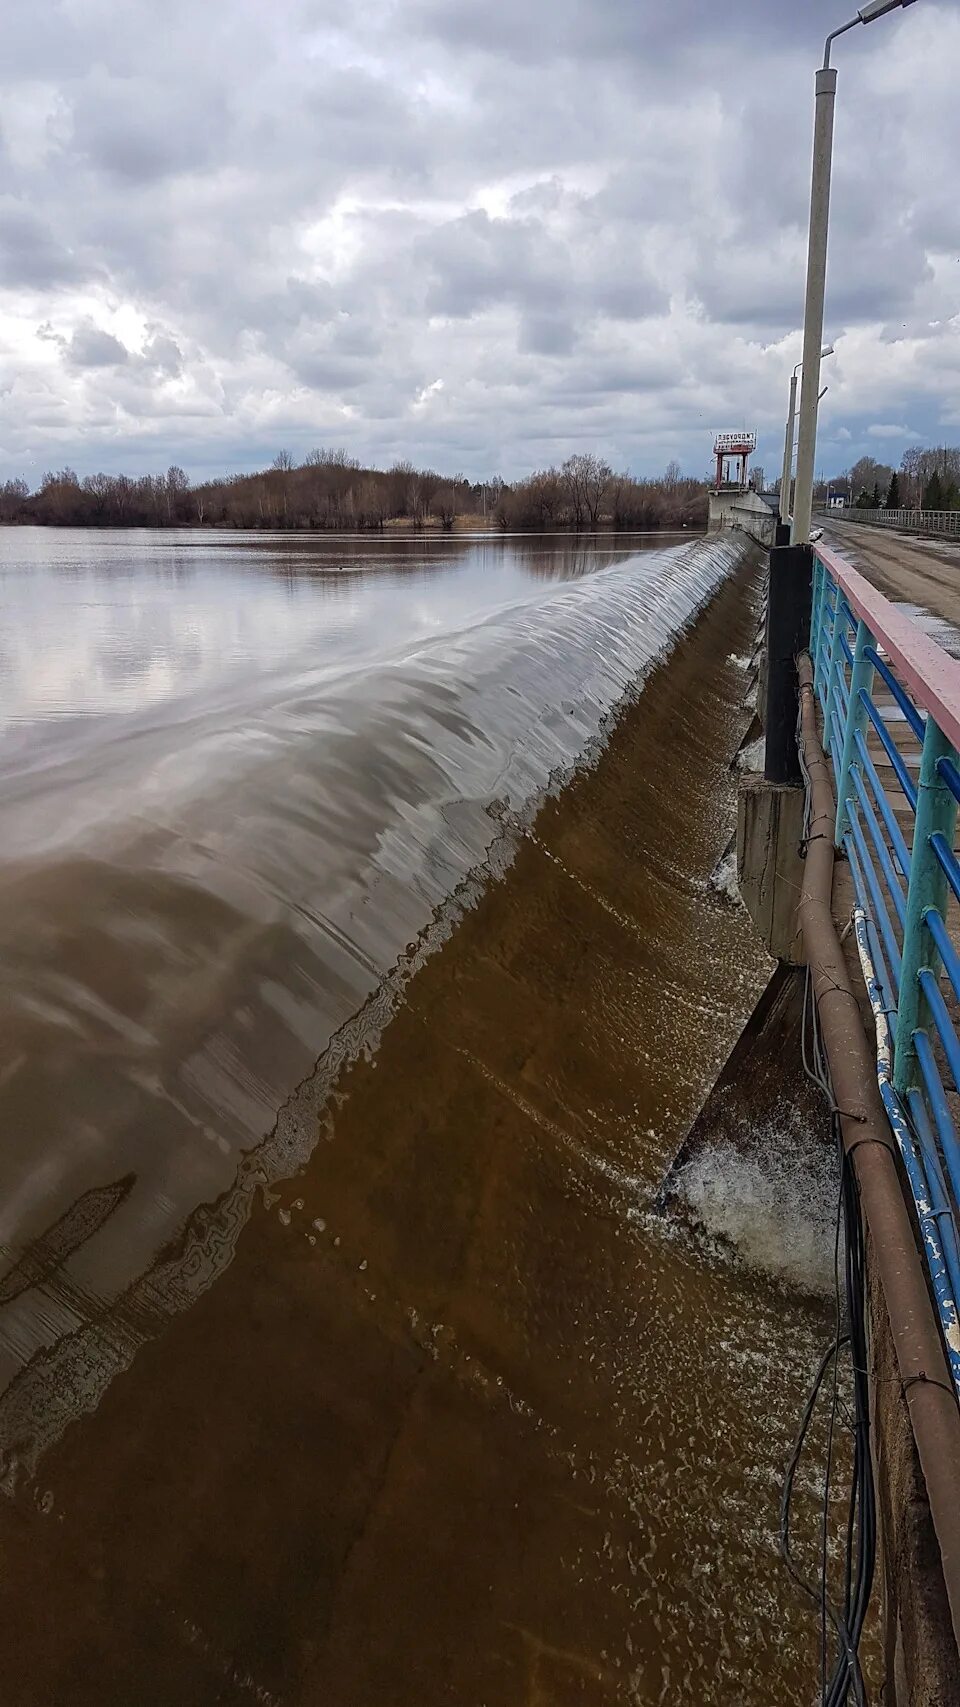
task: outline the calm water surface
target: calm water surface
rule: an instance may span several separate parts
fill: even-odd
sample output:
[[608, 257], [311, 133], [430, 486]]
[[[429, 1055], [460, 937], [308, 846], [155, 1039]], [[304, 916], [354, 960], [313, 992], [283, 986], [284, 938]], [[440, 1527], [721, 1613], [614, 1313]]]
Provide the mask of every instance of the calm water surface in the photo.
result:
[[[705, 882], [730, 833], [729, 757], [746, 723], [742, 661], [756, 625], [731, 542], [649, 539], [413, 541], [3, 530], [0, 548], [0, 1467], [7, 1492], [63, 1519], [13, 1573], [49, 1585], [53, 1634], [15, 1673], [23, 1702], [63, 1698], [67, 1621], [83, 1651], [104, 1579], [136, 1605], [96, 1701], [144, 1699], [145, 1652], [164, 1654], [149, 1701], [505, 1701], [802, 1701], [795, 1619], [775, 1575], [771, 1524], [779, 1465], [818, 1317], [801, 1299], [711, 1271], [644, 1218], [661, 1173], [764, 976], [756, 943]], [[543, 795], [604, 744], [609, 716], [725, 585], [723, 605], [634, 707], [635, 732], [535, 820]], [[792, 1345], [770, 1386], [771, 1349], [788, 1320]], [[506, 874], [480, 905], [486, 872]], [[463, 1563], [463, 1604], [448, 1578]]]

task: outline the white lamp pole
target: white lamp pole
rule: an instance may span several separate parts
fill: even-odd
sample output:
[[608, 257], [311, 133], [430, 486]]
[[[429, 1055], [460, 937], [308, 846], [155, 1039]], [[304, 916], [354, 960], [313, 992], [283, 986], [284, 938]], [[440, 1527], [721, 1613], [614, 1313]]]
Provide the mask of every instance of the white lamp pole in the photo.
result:
[[859, 9], [855, 17], [826, 37], [823, 66], [817, 74], [802, 366], [802, 378], [796, 480], [791, 537], [791, 544], [807, 543], [810, 534], [816, 445], [819, 364], [823, 325], [834, 112], [837, 72], [829, 66], [832, 41], [859, 24], [869, 24], [890, 11], [912, 4], [914, 0], [873, 0]]
[[791, 490], [794, 431], [794, 420], [796, 412], [797, 380], [798, 370], [802, 364], [798, 363], [794, 368], [790, 381], [789, 402], [785, 433], [785, 439], [780, 494], [780, 514], [782, 523], [788, 522], [791, 514]]
[[[798, 362], [793, 369], [790, 385], [788, 413], [786, 423], [783, 465], [780, 493], [780, 515], [782, 523], [786, 523], [791, 516], [790, 491], [791, 484], [794, 442], [794, 423], [796, 415], [797, 376], [803, 362]], [[834, 346], [828, 345], [820, 350], [820, 360], [824, 359], [834, 353]]]

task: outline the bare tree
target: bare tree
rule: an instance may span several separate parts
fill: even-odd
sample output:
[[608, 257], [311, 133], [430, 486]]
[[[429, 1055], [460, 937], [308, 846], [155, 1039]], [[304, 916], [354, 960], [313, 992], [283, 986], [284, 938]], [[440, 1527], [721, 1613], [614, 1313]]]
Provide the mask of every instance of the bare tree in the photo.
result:
[[879, 463], [872, 457], [866, 456], [859, 459], [850, 469], [847, 475], [850, 485], [854, 503], [865, 494], [871, 499], [875, 489], [881, 494], [886, 494], [892, 473], [891, 466]]
[[412, 499], [412, 487], [416, 472], [412, 463], [407, 460], [395, 462], [387, 474], [390, 514], [397, 517], [404, 517], [410, 514]]
[[586, 486], [587, 466], [590, 459], [582, 455], [573, 455], [564, 462], [562, 469], [563, 486], [571, 507], [573, 524], [577, 532], [582, 529], [586, 507]]
[[415, 527], [422, 527], [429, 517], [434, 496], [441, 483], [440, 476], [431, 470], [422, 470], [415, 474], [411, 483], [411, 511]]
[[104, 518], [113, 495], [113, 482], [110, 476], [102, 472], [87, 477], [83, 480], [82, 485], [84, 492], [89, 493], [93, 500], [93, 514], [98, 521]]
[[189, 491], [189, 480], [184, 470], [178, 465], [171, 465], [167, 471], [164, 484], [164, 498], [168, 525], [177, 520]]
[[589, 465], [585, 471], [584, 482], [585, 496], [591, 530], [596, 531], [600, 514], [600, 508], [612, 477], [612, 470], [608, 464], [591, 455], [586, 460]]
[[21, 519], [29, 492], [28, 482], [20, 478], [6, 480], [0, 488], [0, 521], [6, 524], [13, 523]]
[[444, 531], [452, 531], [457, 511], [457, 498], [455, 486], [451, 483], [440, 486], [433, 498], [433, 508], [440, 521]]

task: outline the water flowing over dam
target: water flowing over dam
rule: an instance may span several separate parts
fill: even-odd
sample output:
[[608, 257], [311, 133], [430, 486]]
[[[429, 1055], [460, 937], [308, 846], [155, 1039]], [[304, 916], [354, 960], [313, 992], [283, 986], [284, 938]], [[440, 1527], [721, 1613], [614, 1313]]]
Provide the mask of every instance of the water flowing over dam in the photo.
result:
[[5, 1696], [21, 1702], [462, 1702], [803, 1702], [815, 1632], [775, 1566], [778, 1485], [827, 1311], [829, 1206], [810, 1193], [808, 1221], [771, 1237], [776, 1183], [730, 1157], [704, 1163], [690, 1189], [717, 1247], [651, 1212], [664, 1171], [763, 985], [769, 967], [743, 913], [710, 883], [734, 825], [733, 757], [749, 722], [746, 664], [756, 636], [760, 566], [736, 540], [333, 542], [17, 533], [0, 541], [5, 660], [0, 757], [0, 1255], [0, 1534], [14, 1637], [0, 1656]]

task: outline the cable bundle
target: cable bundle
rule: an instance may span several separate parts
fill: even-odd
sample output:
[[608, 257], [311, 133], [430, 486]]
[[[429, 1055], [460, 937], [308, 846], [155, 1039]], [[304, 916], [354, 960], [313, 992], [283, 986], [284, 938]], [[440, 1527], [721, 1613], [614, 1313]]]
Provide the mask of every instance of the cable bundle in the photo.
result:
[[[850, 1702], [866, 1707], [867, 1693], [859, 1657], [859, 1647], [869, 1605], [876, 1560], [876, 1502], [870, 1442], [870, 1417], [867, 1366], [866, 1277], [863, 1223], [854, 1168], [845, 1149], [808, 968], [804, 1005], [802, 1043], [804, 1069], [828, 1102], [840, 1177], [835, 1238], [835, 1331], [817, 1369], [785, 1476], [780, 1511], [780, 1550], [793, 1580], [820, 1611], [820, 1707], [843, 1707]], [[832, 1375], [820, 1532], [819, 1580], [813, 1584], [797, 1566], [790, 1544], [791, 1503], [796, 1475], [818, 1400], [829, 1370]], [[848, 1427], [853, 1441], [844, 1545], [842, 1604], [829, 1594], [830, 1499], [838, 1425]], [[852, 1417], [841, 1419], [840, 1358], [845, 1349], [849, 1358], [853, 1403]], [[810, 790], [801, 741], [797, 740], [806, 789], [804, 836], [809, 828]]]

